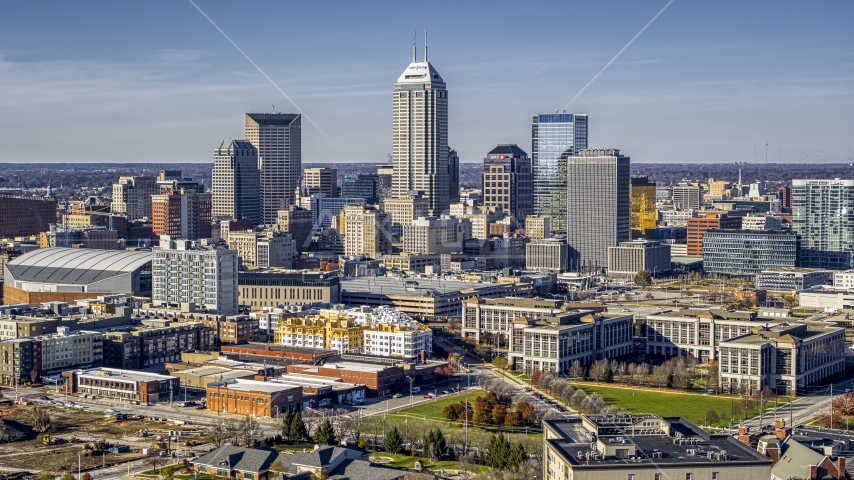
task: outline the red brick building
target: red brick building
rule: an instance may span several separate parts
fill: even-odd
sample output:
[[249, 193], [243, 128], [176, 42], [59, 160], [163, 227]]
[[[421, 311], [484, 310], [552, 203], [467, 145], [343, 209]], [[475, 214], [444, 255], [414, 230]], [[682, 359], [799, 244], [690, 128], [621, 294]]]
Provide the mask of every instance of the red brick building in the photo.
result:
[[256, 377], [256, 380], [240, 379], [232, 379], [208, 384], [206, 390], [207, 406], [208, 410], [236, 414], [270, 417], [274, 417], [281, 412], [302, 410], [303, 388], [299, 386], [286, 385], [263, 381], [263, 377]]
[[702, 217], [688, 218], [687, 225], [687, 255], [702, 257], [703, 253], [702, 235], [711, 228], [724, 229], [740, 229], [742, 222], [741, 217], [732, 217], [725, 213], [709, 213]]
[[288, 373], [295, 373], [338, 378], [347, 383], [366, 385], [367, 396], [372, 397], [385, 395], [403, 390], [405, 384], [408, 389], [408, 382], [405, 378], [403, 367], [399, 366], [349, 362], [335, 362], [320, 366], [294, 365], [287, 366]]
[[152, 231], [155, 236], [169, 235], [173, 238], [196, 239], [211, 238], [211, 210], [212, 204], [211, 195], [207, 193], [200, 193], [191, 189], [183, 189], [179, 191], [168, 190], [156, 195], [152, 195]]
[[313, 364], [317, 364], [320, 360], [338, 355], [336, 350], [329, 350], [305, 349], [279, 345], [259, 343], [244, 343], [232, 345], [221, 345], [220, 352], [227, 354], [233, 354], [256, 355], [266, 357], [288, 359], [300, 360]]

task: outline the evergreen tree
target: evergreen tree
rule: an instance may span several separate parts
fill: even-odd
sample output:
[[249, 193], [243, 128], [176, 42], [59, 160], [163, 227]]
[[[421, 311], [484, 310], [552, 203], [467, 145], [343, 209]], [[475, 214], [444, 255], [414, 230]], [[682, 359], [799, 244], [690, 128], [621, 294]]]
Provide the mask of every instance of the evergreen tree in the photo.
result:
[[301, 414], [299, 411], [293, 413], [290, 424], [289, 429], [289, 436], [291, 441], [300, 441], [309, 437], [305, 424], [302, 419]]
[[287, 411], [282, 418], [282, 435], [286, 440], [290, 441], [291, 439], [290, 431], [293, 415], [292, 411]]
[[391, 431], [386, 434], [383, 444], [383, 450], [388, 453], [396, 454], [401, 450], [402, 444], [402, 439], [399, 431], [397, 426], [393, 426]]
[[505, 468], [507, 465], [510, 452], [510, 446], [503, 434], [499, 434], [493, 436], [488, 447], [488, 451], [485, 460], [487, 465], [494, 468]]
[[329, 419], [326, 419], [318, 428], [314, 436], [314, 441], [319, 444], [325, 444], [334, 445], [336, 441], [335, 433]]
[[445, 455], [447, 448], [447, 442], [441, 429], [437, 428], [434, 437], [435, 439], [433, 447], [437, 458], [439, 461]]
[[507, 467], [515, 471], [517, 471], [524, 462], [526, 452], [523, 444], [520, 442], [513, 447], [507, 460]]

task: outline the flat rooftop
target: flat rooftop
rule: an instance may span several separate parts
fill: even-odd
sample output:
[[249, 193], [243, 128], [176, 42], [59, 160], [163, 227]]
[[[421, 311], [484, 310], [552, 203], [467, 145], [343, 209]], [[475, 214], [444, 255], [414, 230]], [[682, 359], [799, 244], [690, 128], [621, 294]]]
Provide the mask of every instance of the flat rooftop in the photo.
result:
[[298, 385], [289, 385], [272, 382], [268, 382], [244, 379], [231, 379], [221, 382], [214, 382], [209, 384], [208, 386], [221, 387], [224, 383], [229, 390], [251, 392], [251, 391], [273, 393], [296, 388], [302, 388]]
[[[711, 435], [684, 419], [677, 417], [666, 417], [662, 419], [670, 424], [671, 432], [659, 434], [625, 435], [616, 438], [604, 437], [599, 439], [608, 443], [608, 439], [616, 442], [634, 446], [639, 459], [620, 459], [613, 457], [594, 459], [592, 454], [597, 451], [591, 447], [590, 433], [583, 425], [580, 416], [564, 420], [549, 420], [544, 422], [564, 438], [547, 440], [575, 468], [593, 467], [604, 465], [623, 465], [628, 463], [667, 464], [692, 463], [709, 464], [726, 462], [767, 463], [770, 468], [771, 460], [748, 446], [727, 435]], [[690, 445], [677, 443], [678, 438], [692, 438]], [[726, 461], [719, 455], [724, 452]]]
[[284, 385], [315, 387], [329, 386], [334, 390], [347, 390], [359, 386], [359, 384], [346, 383], [337, 378], [302, 374], [286, 374], [279, 377], [268, 379], [268, 383], [276, 383]]
[[137, 382], [142, 381], [159, 381], [173, 379], [178, 379], [174, 376], [150, 373], [146, 373], [138, 371], [107, 368], [96, 368], [87, 370], [78, 370], [75, 372], [78, 377], [97, 378], [107, 378], [113, 380], [119, 379]]
[[[427, 278], [409, 279], [403, 279], [380, 277], [356, 277], [341, 280], [341, 288], [343, 292], [390, 296], [424, 296], [424, 292], [431, 292], [435, 295], [440, 294], [451, 294], [463, 291], [475, 291], [483, 289], [501, 287], [510, 288], [514, 284], [487, 283]], [[416, 282], [417, 286], [404, 287], [408, 282]]]
[[303, 372], [308, 371], [312, 371], [317, 372], [319, 368], [333, 369], [374, 373], [379, 372], [389, 367], [391, 365], [381, 364], [375, 364], [356, 362], [341, 361], [339, 362], [329, 362], [321, 366], [312, 366], [302, 370]]

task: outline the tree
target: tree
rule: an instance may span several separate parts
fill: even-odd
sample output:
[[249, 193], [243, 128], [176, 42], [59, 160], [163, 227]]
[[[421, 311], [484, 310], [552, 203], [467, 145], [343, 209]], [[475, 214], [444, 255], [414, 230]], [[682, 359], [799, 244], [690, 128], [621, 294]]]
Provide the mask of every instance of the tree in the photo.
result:
[[705, 425], [711, 425], [716, 423], [720, 421], [720, 418], [718, 414], [714, 409], [710, 408], [705, 414], [704, 417]]
[[581, 378], [583, 379], [584, 375], [584, 368], [581, 364], [579, 360], [574, 360], [569, 369], [569, 373], [570, 377], [574, 379]]
[[639, 287], [644, 288], [648, 287], [652, 285], [652, 276], [648, 270], [641, 270], [637, 272], [634, 278], [634, 284]]
[[511, 452], [511, 446], [503, 434], [499, 434], [493, 436], [489, 444], [485, 460], [487, 465], [493, 468], [500, 469], [505, 468]]
[[230, 438], [230, 432], [226, 429], [225, 422], [221, 422], [216, 424], [211, 428], [209, 429], [206, 438], [206, 442], [213, 444], [217, 448], [228, 442]]
[[61, 478], [61, 480], [74, 480], [74, 476], [69, 472], [65, 472]]
[[503, 370], [506, 370], [508, 366], [508, 360], [505, 358], [501, 356], [496, 356], [492, 361], [491, 363], [496, 367]]
[[531, 384], [537, 386], [539, 385], [541, 377], [543, 372], [541, 371], [536, 371], [531, 374], [530, 380], [531, 378]]
[[522, 401], [517, 403], [515, 407], [515, 411], [520, 414], [522, 419], [523, 423], [527, 424], [536, 421], [536, 416], [535, 411], [532, 405], [525, 401]]
[[37, 478], [37, 480], [53, 480], [55, 479], [55, 475], [49, 471], [41, 471]]
[[174, 480], [174, 473], [176, 469], [176, 466], [171, 465], [165, 467], [161, 469], [161, 473], [163, 480]]
[[314, 441], [319, 444], [323, 444], [334, 445], [336, 442], [336, 438], [335, 433], [329, 419], [325, 419], [318, 428], [314, 435]]
[[518, 471], [520, 467], [521, 467], [525, 460], [525, 454], [526, 454], [524, 445], [520, 442], [513, 447], [507, 460], [507, 467], [514, 471]]
[[383, 449], [385, 452], [394, 454], [399, 453], [402, 447], [402, 441], [400, 433], [396, 424], [386, 435], [383, 444]]
[[492, 412], [492, 423], [496, 425], [504, 425], [505, 421], [505, 418], [507, 414], [507, 408], [503, 405], [500, 404], [493, 407]]
[[281, 420], [281, 427], [282, 435], [287, 441], [291, 441], [290, 429], [291, 421], [292, 423], [293, 413], [289, 410], [285, 412], [285, 413]]
[[49, 412], [47, 408], [39, 407], [35, 407], [32, 411], [32, 415], [34, 423], [33, 428], [34, 431], [42, 433], [48, 430], [50, 426], [50, 419]]
[[591, 378], [595, 379], [598, 383], [607, 379], [609, 374], [609, 364], [608, 360], [604, 359], [600, 359], [593, 363], [590, 369], [589, 375], [590, 373]]
[[234, 444], [237, 446], [243, 446], [252, 447], [257, 438], [262, 432], [259, 422], [254, 416], [246, 416], [236, 424], [236, 429], [233, 434]]
[[297, 411], [292, 415], [291, 420], [289, 427], [289, 438], [293, 441], [298, 442], [304, 439], [309, 437], [309, 435], [305, 424], [299, 411]]
[[30, 373], [30, 378], [32, 383], [36, 383], [39, 377], [38, 373], [34, 368]]
[[84, 472], [82, 476], [82, 480], [92, 480], [92, 477], [90, 473], [88, 472]]
[[270, 465], [269, 470], [275, 473], [277, 477], [280, 475], [288, 472], [288, 468], [286, 464], [282, 460], [280, 456]]
[[461, 357], [459, 353], [453, 353], [449, 354], [448, 359], [449, 364], [455, 366], [455, 367], [459, 367], [461, 363]]

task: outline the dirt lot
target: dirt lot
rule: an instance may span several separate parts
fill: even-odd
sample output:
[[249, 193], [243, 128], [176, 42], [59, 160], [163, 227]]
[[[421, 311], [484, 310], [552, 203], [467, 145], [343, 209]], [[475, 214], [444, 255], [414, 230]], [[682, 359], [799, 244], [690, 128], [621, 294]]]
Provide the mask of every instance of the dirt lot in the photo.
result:
[[[17, 406], [17, 411], [5, 410], [9, 414], [3, 417], [3, 430], [0, 434], [6, 433], [8, 438], [22, 438], [18, 440], [0, 444], [0, 466], [28, 469], [35, 471], [45, 471], [57, 472], [77, 470], [77, 453], [82, 453], [82, 469], [86, 469], [135, 460], [142, 457], [140, 449], [152, 446], [154, 442], [152, 437], [143, 438], [138, 436], [139, 429], [147, 429], [154, 434], [172, 430], [192, 431], [191, 427], [179, 427], [168, 423], [129, 419], [127, 423], [121, 425], [101, 414], [58, 408], [50, 408], [50, 427], [47, 433], [55, 438], [60, 437], [66, 440], [76, 437], [82, 443], [67, 443], [58, 445], [44, 446], [43, 435], [33, 431], [32, 406]], [[83, 442], [104, 439], [110, 444], [119, 443], [131, 446], [131, 452], [119, 454], [113, 453], [100, 454], [87, 450], [83, 450]]]

